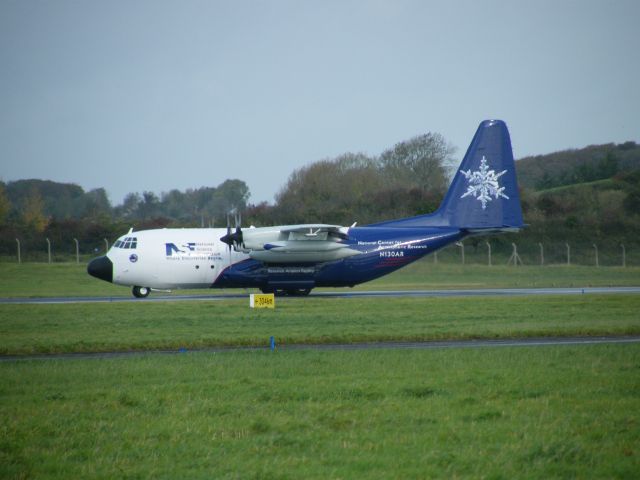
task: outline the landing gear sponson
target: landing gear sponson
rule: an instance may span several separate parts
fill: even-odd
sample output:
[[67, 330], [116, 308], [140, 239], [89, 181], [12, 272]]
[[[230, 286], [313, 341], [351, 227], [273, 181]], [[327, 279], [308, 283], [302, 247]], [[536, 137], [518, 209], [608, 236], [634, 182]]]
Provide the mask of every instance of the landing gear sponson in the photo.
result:
[[312, 289], [310, 288], [285, 289], [261, 288], [262, 293], [273, 293], [277, 296], [308, 296]]

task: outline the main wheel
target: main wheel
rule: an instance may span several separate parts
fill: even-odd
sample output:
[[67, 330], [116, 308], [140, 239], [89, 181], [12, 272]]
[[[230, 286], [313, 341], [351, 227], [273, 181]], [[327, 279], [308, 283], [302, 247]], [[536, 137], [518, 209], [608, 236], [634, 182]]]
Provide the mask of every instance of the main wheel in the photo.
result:
[[147, 297], [150, 293], [150, 289], [147, 287], [134, 286], [132, 289], [132, 294], [137, 298], [143, 298]]
[[285, 295], [290, 296], [308, 296], [312, 289], [308, 288], [300, 288], [298, 289], [290, 289], [285, 291]]

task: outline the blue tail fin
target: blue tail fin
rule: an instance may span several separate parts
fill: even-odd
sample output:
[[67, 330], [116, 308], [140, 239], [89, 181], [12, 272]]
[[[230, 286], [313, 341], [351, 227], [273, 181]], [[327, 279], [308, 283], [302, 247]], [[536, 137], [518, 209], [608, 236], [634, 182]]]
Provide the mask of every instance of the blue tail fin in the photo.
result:
[[505, 123], [499, 120], [486, 120], [481, 123], [476, 133], [441, 205], [436, 213], [376, 224], [374, 226], [405, 227], [438, 226], [448, 226], [470, 230], [479, 229], [503, 230], [523, 228], [523, 221], [511, 143], [509, 133]]

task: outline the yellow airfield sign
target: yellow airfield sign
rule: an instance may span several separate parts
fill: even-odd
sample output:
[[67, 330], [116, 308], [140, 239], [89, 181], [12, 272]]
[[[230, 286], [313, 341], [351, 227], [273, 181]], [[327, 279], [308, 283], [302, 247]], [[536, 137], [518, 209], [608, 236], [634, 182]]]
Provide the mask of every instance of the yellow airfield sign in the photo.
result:
[[275, 298], [273, 293], [269, 294], [250, 294], [250, 308], [275, 308]]

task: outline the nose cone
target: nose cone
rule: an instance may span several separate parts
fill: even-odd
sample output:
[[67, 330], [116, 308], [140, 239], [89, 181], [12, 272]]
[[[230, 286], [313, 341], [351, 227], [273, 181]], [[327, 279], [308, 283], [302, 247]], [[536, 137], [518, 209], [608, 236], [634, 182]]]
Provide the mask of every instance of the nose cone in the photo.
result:
[[113, 265], [110, 259], [106, 256], [101, 256], [90, 261], [87, 267], [87, 270], [90, 275], [105, 281], [112, 282], [113, 280]]

